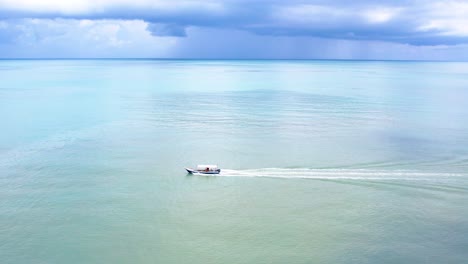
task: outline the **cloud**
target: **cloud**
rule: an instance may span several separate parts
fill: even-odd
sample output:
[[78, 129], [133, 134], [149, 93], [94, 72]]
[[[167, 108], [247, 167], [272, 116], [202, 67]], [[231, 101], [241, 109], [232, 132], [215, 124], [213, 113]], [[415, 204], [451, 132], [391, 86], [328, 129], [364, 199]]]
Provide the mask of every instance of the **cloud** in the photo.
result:
[[0, 57], [7, 58], [37, 58], [102, 57], [163, 57], [171, 56], [174, 45], [176, 41], [172, 38], [158, 37], [153, 36], [146, 30], [148, 23], [140, 20], [88, 20], [66, 19], [16, 19], [0, 22]]
[[165, 24], [149, 23], [147, 27], [147, 30], [154, 36], [168, 36], [181, 37], [185, 37], [186, 35], [186, 31], [184, 26], [182, 26], [174, 24]]
[[184, 0], [180, 1], [160, 0], [76, 0], [72, 1], [52, 0], [43, 0], [39, 1], [33, 0], [1, 0], [0, 5], [1, 9], [7, 12], [12, 12], [21, 15], [39, 15], [44, 14], [68, 17], [83, 16], [125, 16], [125, 13], [135, 13], [141, 15], [145, 13], [152, 12], [172, 14], [183, 13], [189, 13], [193, 10], [207, 12], [217, 12], [222, 10], [222, 3], [208, 0], [206, 1]]
[[388, 22], [395, 18], [400, 12], [402, 8], [379, 8], [375, 9], [370, 9], [366, 10], [363, 14], [363, 16], [369, 23], [374, 24], [379, 24]]
[[180, 0], [76, 0], [72, 1], [44, 0], [40, 1], [26, 0], [0, 0], [0, 57], [142, 57], [165, 58], [249, 58], [306, 59], [310, 58], [355, 59], [419, 59], [468, 60], [468, 40], [468, 3], [463, 1], [385, 0], [381, 1], [361, 0], [350, 2], [346, 0], [327, 1], [323, 0]]
[[200, 27], [192, 26], [185, 28], [186, 36], [182, 38], [152, 35], [148, 30], [150, 23], [140, 20], [109, 20], [65, 19], [17, 19], [0, 22], [0, 32], [8, 32], [6, 39], [15, 41], [0, 41], [0, 58], [207, 58], [216, 59], [220, 58], [233, 59], [385, 59], [436, 60], [468, 60], [468, 45], [436, 46], [418, 46], [378, 41], [329, 39], [306, 36], [274, 35], [262, 35], [243, 30], [233, 29]]
[[12, 27], [7, 23], [4, 21], [0, 21], [0, 43], [13, 43], [15, 42], [17, 37], [23, 32], [20, 31], [22, 30], [17, 27]]
[[182, 0], [178, 1], [168, 0], [77, 0], [73, 1], [51, 0], [36, 1], [32, 0], [0, 0], [0, 19], [15, 19], [28, 18], [108, 20], [140, 20], [150, 23], [147, 29], [153, 36], [186, 37], [186, 27], [202, 27], [245, 31], [260, 35], [305, 36], [336, 39], [385, 41], [417, 45], [450, 45], [467, 42], [468, 35], [467, 24], [468, 2], [452, 0], [444, 1], [411, 1], [407, 0], [389, 1], [358, 0], [352, 2], [341, 0], [334, 1], [314, 0], [292, 0], [288, 1], [272, 0], [259, 0], [255, 1], [239, 0]]
[[238, 30], [211, 29], [192, 27], [187, 30], [187, 37], [178, 41], [173, 50], [173, 56], [184, 58], [190, 58], [263, 59], [353, 59], [402, 60], [468, 60], [468, 45], [432, 46], [416, 46], [412, 45], [379, 41], [363, 41], [328, 39], [305, 36], [284, 36], [260, 35]]

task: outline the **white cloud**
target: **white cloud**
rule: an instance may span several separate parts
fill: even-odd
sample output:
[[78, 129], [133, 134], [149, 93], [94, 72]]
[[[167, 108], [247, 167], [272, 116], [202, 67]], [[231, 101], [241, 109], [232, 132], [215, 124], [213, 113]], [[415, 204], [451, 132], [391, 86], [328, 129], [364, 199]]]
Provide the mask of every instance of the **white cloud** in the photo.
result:
[[286, 23], [301, 24], [306, 25], [312, 22], [324, 22], [335, 19], [340, 19], [344, 17], [349, 16], [349, 11], [337, 8], [330, 7], [322, 5], [299, 4], [301, 5], [295, 5], [276, 7], [273, 12], [272, 17]]
[[401, 8], [375, 8], [377, 9], [373, 9], [365, 10], [363, 13], [364, 18], [369, 22], [378, 24], [379, 23], [384, 23], [389, 21], [396, 16], [400, 12]]
[[131, 10], [153, 10], [178, 11], [190, 9], [194, 9], [215, 12], [220, 12], [224, 10], [223, 2], [206, 0], [207, 1], [195, 0], [172, 1], [170, 0], [71, 0], [67, 1], [61, 0], [0, 0], [0, 9], [15, 11], [19, 11], [31, 13], [58, 13], [64, 15], [85, 15], [106, 13], [116, 8]]
[[94, 42], [101, 44], [105, 46], [121, 46], [127, 42], [119, 38], [118, 34], [121, 29], [120, 23], [106, 23], [104, 24], [96, 25], [87, 31], [85, 37]]
[[445, 36], [468, 36], [468, 18], [463, 19], [449, 18], [444, 19], [435, 19], [428, 22], [419, 28], [422, 31], [432, 31], [434, 30], [440, 32], [439, 34]]
[[388, 22], [397, 16], [403, 8], [387, 7], [378, 7], [380, 8], [370, 7], [357, 8], [351, 6], [335, 7], [323, 5], [307, 5], [302, 4], [298, 5], [283, 6], [275, 8], [273, 15], [274, 18], [289, 24], [290, 25], [302, 25], [312, 27], [321, 27], [324, 25], [328, 27], [332, 22], [333, 27], [345, 27], [349, 24], [359, 24], [362, 20], [366, 23], [377, 24]]
[[[173, 47], [178, 41], [173, 38], [153, 37], [146, 29], [148, 23], [140, 20], [86, 20], [64, 19], [22, 19], [3, 22], [6, 26], [9, 39], [14, 40], [11, 44], [0, 48], [0, 57], [164, 57], [171, 56]], [[2, 34], [0, 28], [0, 39]]]
[[430, 4], [427, 8], [427, 19], [422, 23], [418, 29], [422, 31], [438, 31], [440, 35], [451, 36], [468, 36], [468, 2], [462, 1], [446, 1], [442, 2], [437, 2]]

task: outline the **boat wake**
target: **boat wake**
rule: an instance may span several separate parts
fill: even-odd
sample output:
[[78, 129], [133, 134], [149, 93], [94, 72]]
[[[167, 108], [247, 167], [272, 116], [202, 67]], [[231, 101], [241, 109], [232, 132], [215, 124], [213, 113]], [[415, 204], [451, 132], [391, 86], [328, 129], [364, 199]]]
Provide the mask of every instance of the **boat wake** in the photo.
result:
[[299, 168], [262, 168], [260, 169], [246, 169], [242, 170], [222, 169], [220, 174], [212, 176], [225, 177], [260, 177], [275, 178], [298, 179], [334, 179], [375, 180], [434, 180], [452, 178], [457, 177], [468, 178], [468, 174], [460, 173], [434, 172], [427, 172], [408, 170], [383, 170], [361, 169], [321, 169]]

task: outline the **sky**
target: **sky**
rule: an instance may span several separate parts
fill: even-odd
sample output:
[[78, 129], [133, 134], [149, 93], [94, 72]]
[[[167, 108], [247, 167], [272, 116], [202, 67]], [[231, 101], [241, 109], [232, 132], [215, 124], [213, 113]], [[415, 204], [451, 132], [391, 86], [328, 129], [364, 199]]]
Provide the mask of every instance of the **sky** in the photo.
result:
[[447, 60], [468, 61], [468, 0], [429, 1], [425, 0], [354, 0], [205, 0], [0, 0], [0, 58], [196, 58], [219, 59], [349, 59], [422, 60]]

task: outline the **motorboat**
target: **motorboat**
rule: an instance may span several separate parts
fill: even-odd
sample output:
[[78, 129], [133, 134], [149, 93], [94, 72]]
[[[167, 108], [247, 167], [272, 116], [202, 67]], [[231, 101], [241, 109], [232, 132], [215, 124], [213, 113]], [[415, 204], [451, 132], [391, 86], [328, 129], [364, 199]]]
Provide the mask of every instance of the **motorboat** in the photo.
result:
[[185, 168], [188, 173], [193, 174], [219, 174], [221, 170], [219, 169], [217, 165], [198, 165], [196, 169], [189, 168]]

